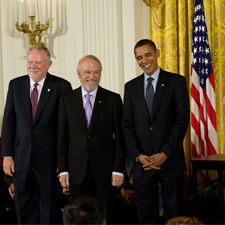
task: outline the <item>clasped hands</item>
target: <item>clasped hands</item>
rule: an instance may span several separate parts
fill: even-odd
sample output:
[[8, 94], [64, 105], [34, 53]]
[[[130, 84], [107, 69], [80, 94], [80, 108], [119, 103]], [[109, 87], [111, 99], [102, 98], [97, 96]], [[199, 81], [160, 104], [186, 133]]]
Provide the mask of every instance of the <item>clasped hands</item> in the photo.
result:
[[143, 165], [142, 167], [143, 167], [145, 171], [158, 170], [162, 169], [161, 168], [161, 165], [165, 162], [168, 157], [162, 152], [161, 153], [157, 153], [150, 156], [144, 155], [140, 155], [138, 159], [140, 163], [144, 164]]

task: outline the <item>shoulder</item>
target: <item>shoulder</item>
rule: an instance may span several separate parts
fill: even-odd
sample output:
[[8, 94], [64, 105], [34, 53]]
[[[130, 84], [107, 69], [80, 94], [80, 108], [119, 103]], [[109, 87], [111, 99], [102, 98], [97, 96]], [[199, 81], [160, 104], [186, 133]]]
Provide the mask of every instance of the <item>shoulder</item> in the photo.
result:
[[161, 69], [159, 76], [164, 77], [166, 78], [168, 82], [176, 84], [183, 83], [187, 84], [186, 83], [186, 78], [183, 76], [179, 74], [174, 73], [166, 71]]
[[136, 86], [139, 82], [142, 82], [143, 84], [144, 80], [144, 74], [142, 74], [138, 76], [129, 81], [125, 84], [125, 88], [126, 87]]
[[117, 93], [101, 87], [100, 85], [98, 88], [97, 94], [98, 93], [105, 96], [115, 98], [120, 98], [120, 94]]
[[75, 96], [81, 96], [81, 87], [80, 87], [78, 88], [77, 88], [73, 90], [67, 92], [62, 95], [62, 97], [65, 99], [73, 97], [72, 98]]
[[49, 76], [50, 79], [52, 79], [54, 84], [59, 85], [71, 85], [69, 81], [68, 81], [63, 78], [53, 75], [48, 73], [47, 76]]
[[20, 76], [15, 78], [11, 80], [10, 81], [8, 87], [10, 92], [11, 89], [12, 90], [20, 90], [22, 87], [22, 90], [25, 86], [29, 85], [29, 76], [27, 75], [23, 75], [25, 76]]
[[29, 76], [27, 75], [22, 75], [24, 76], [20, 76], [15, 78], [11, 80], [10, 79], [10, 83], [14, 83], [12, 84], [17, 83], [23, 82], [29, 80]]
[[179, 74], [175, 73], [174, 73], [167, 71], [161, 69], [160, 74], [160, 75], [165, 76], [166, 76], [170, 79], [172, 79], [177, 80], [175, 79], [180, 80], [186, 79], [185, 78], [185, 77]]

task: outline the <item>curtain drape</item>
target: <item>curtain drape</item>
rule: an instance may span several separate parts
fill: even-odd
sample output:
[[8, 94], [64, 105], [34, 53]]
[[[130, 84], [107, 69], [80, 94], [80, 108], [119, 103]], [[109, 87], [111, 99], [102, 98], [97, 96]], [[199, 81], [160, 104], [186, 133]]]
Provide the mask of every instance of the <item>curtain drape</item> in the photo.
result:
[[[190, 82], [191, 73], [190, 69], [191, 61], [192, 31], [192, 26], [195, 0], [143, 0], [150, 8], [150, 38], [155, 42], [157, 47], [161, 52], [159, 62], [159, 66], [164, 69], [173, 72], [178, 73], [186, 77], [189, 93], [191, 85]], [[219, 154], [225, 154], [225, 108], [222, 104], [222, 100], [225, 93], [224, 76], [225, 78], [225, 0], [203, 0], [204, 7], [211, 53], [214, 74], [216, 101], [217, 124], [218, 144], [218, 150]], [[187, 178], [190, 178], [190, 163], [187, 162], [191, 159], [190, 130], [189, 128], [184, 141], [185, 154], [188, 170], [186, 174]]]

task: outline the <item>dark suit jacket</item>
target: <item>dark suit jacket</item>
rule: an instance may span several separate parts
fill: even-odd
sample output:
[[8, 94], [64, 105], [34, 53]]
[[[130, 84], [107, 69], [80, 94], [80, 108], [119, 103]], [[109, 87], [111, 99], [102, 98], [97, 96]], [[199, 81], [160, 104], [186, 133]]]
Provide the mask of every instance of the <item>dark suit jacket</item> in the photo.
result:
[[15, 163], [15, 172], [26, 172], [28, 168], [32, 156], [37, 171], [42, 172], [55, 172], [57, 165], [56, 154], [57, 156], [57, 132], [58, 110], [60, 96], [72, 88], [69, 82], [61, 78], [51, 75], [48, 73], [46, 77], [39, 101], [34, 121], [32, 123], [31, 114], [30, 91], [30, 79], [28, 75], [16, 78], [10, 81], [3, 121], [2, 132], [2, 156], [12, 156]]
[[[124, 105], [124, 109], [122, 121], [122, 126], [125, 140], [129, 154], [133, 162], [136, 162], [136, 158], [141, 154], [150, 155], [157, 153], [164, 152], [168, 157], [168, 158], [161, 167], [161, 172], [166, 175], [177, 175], [183, 173], [186, 169], [183, 147], [183, 141], [189, 122], [189, 99], [186, 85], [186, 81], [184, 77], [179, 75], [167, 72], [161, 69], [160, 72], [154, 97], [152, 108], [152, 116], [150, 118], [145, 100], [144, 91], [144, 74], [128, 82], [125, 86]], [[143, 173], [142, 165], [138, 162], [134, 169], [134, 177], [141, 179], [147, 173]]]
[[123, 148], [123, 142], [121, 126], [122, 102], [119, 94], [117, 94], [102, 88], [99, 85], [90, 123], [89, 130], [87, 127], [84, 112], [81, 87], [65, 94], [61, 97], [59, 111], [59, 122], [58, 145], [58, 162], [59, 172], [69, 171], [70, 182], [74, 184], [81, 184], [84, 178], [89, 158], [90, 168], [94, 181], [99, 184], [111, 184], [111, 176], [113, 171], [124, 173]]

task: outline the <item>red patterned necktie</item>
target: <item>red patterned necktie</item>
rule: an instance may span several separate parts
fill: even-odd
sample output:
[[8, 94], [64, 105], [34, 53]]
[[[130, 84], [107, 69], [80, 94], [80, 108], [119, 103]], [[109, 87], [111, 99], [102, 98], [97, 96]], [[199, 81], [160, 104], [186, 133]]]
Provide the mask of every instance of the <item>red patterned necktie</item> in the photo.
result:
[[36, 83], [35, 82], [34, 87], [31, 93], [31, 98], [32, 114], [32, 120], [33, 122], [36, 113], [38, 101], [38, 91], [37, 89], [38, 83]]

